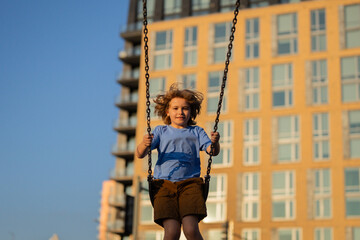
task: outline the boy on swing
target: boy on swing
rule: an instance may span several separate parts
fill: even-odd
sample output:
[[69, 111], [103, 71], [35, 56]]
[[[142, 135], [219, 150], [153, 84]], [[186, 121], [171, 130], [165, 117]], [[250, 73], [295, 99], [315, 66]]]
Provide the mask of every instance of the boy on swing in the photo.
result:
[[211, 132], [211, 140], [202, 127], [196, 126], [195, 118], [200, 112], [203, 96], [200, 92], [184, 89], [182, 90], [178, 89], [176, 84], [173, 84], [167, 93], [158, 95], [154, 101], [156, 104], [155, 109], [155, 113], [162, 118], [166, 125], [156, 126], [151, 136], [147, 134], [143, 137], [143, 141], [138, 145], [136, 153], [137, 157], [141, 158], [145, 157], [150, 149], [157, 149], [158, 153], [158, 159], [154, 171], [153, 187], [155, 191], [154, 202], [154, 221], [164, 228], [164, 240], [179, 240], [181, 232], [181, 225], [183, 225], [183, 232], [188, 240], [203, 240], [197, 223], [207, 216], [205, 202], [202, 191], [202, 187], [203, 181], [200, 177], [200, 160], [199, 151], [205, 151], [209, 154], [211, 150], [211, 143], [213, 143], [213, 156], [219, 155], [220, 149], [219, 141], [220, 137], [219, 132]]

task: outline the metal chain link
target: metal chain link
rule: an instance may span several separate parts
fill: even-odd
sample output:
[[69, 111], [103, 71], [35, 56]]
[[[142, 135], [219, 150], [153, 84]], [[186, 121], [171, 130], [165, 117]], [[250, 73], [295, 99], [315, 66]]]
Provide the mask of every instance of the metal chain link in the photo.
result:
[[[225, 66], [223, 76], [220, 94], [218, 105], [217, 113], [215, 121], [214, 130], [214, 132], [216, 132], [218, 128], [219, 119], [223, 100], [224, 92], [226, 85], [228, 71], [228, 67], [230, 62], [231, 52], [233, 45], [234, 36], [236, 28], [235, 28], [237, 21], [237, 16], [239, 12], [240, 2], [240, 0], [237, 0], [234, 12], [234, 17], [232, 21], [231, 36], [230, 34], [228, 48], [226, 56]], [[214, 144], [212, 142], [211, 146], [210, 155], [208, 161], [207, 171], [205, 177], [204, 176], [205, 182], [209, 182], [210, 180], [210, 175], [212, 160], [213, 152], [214, 148]]]
[[[151, 135], [150, 114], [150, 94], [149, 85], [150, 87], [149, 80], [150, 77], [149, 72], [149, 64], [148, 49], [148, 38], [147, 33], [148, 35], [147, 20], [147, 0], [143, 0], [143, 19], [144, 31], [143, 29], [144, 35], [144, 41], [145, 61], [145, 65], [146, 93], [146, 103], [147, 109], [146, 107], [147, 119], [147, 132], [150, 136]], [[150, 181], [153, 179], [152, 172], [152, 165], [151, 152], [151, 148], [148, 154], [148, 181]]]
[[[237, 22], [237, 16], [239, 12], [240, 0], [237, 0], [234, 12], [234, 17], [232, 23], [231, 34], [229, 38], [228, 50], [227, 52], [224, 71], [219, 100], [218, 104], [217, 115], [215, 120], [214, 131], [215, 132], [217, 131], [223, 98], [226, 85], [227, 76], [229, 63], [230, 63], [231, 51], [232, 50], [235, 31], [236, 30], [235, 26]], [[149, 79], [150, 75], [149, 75], [148, 43], [147, 12], [147, 0], [143, 0], [143, 14], [144, 20], [143, 18], [144, 31], [143, 29], [144, 37], [145, 63], [145, 67], [146, 91], [146, 102], [147, 110], [146, 108], [147, 118], [147, 131], [149, 135], [151, 135], [150, 116], [150, 100]], [[207, 172], [204, 178], [207, 183], [210, 179], [210, 175], [214, 146], [215, 145], [211, 144], [210, 156], [208, 161]], [[148, 153], [148, 181], [151, 181], [153, 179], [152, 172], [152, 168], [151, 149]]]

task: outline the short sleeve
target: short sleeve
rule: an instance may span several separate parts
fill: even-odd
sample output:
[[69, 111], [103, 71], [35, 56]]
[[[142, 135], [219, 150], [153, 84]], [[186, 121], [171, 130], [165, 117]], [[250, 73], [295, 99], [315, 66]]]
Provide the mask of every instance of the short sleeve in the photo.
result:
[[151, 150], [156, 149], [159, 147], [160, 142], [160, 138], [161, 130], [162, 126], [157, 126], [153, 129], [155, 130], [151, 133], [154, 135], [151, 146]]
[[207, 134], [204, 130], [203, 128], [199, 127], [198, 130], [200, 149], [202, 151], [206, 151], [207, 147], [211, 144], [211, 141]]

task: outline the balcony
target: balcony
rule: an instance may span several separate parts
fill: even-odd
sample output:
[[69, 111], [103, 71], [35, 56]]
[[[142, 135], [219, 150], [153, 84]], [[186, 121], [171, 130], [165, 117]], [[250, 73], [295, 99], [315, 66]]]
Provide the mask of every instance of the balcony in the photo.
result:
[[120, 36], [124, 39], [131, 42], [135, 43], [139, 43], [141, 42], [142, 28], [142, 21], [138, 21], [140, 22], [128, 24], [121, 27], [120, 32]]
[[135, 147], [134, 144], [119, 144], [121, 145], [115, 144], [112, 149], [112, 154], [118, 157], [124, 158], [127, 160], [133, 160], [134, 156]]
[[132, 48], [128, 48], [120, 51], [118, 56], [120, 60], [124, 62], [125, 63], [133, 65], [137, 65], [138, 66], [140, 62], [141, 47], [140, 46], [136, 46]]
[[122, 85], [130, 88], [131, 89], [136, 89], [138, 88], [139, 80], [139, 68], [135, 68], [134, 70], [130, 71], [124, 71], [121, 75], [120, 73], [117, 79], [117, 82]]
[[124, 96], [120, 95], [116, 98], [116, 106], [124, 110], [126, 110], [130, 112], [135, 112], [137, 109], [138, 96], [137, 92], [134, 92], [134, 93], [127, 95]]
[[110, 179], [115, 181], [120, 182], [124, 184], [131, 184], [133, 180], [133, 164], [131, 164], [125, 169], [119, 169], [121, 170], [115, 169], [111, 170], [110, 175]]
[[119, 234], [124, 234], [125, 232], [125, 217], [124, 219], [120, 219], [113, 221], [109, 221], [107, 225], [108, 231], [112, 233]]
[[117, 194], [110, 196], [108, 200], [109, 204], [110, 205], [114, 207], [118, 207], [123, 208], [125, 209], [126, 205], [126, 197], [125, 193], [120, 193], [122, 194]]
[[117, 119], [114, 124], [114, 130], [118, 131], [117, 132], [132, 136], [135, 136], [136, 130], [137, 119], [136, 116], [135, 117], [131, 117], [128, 119]]

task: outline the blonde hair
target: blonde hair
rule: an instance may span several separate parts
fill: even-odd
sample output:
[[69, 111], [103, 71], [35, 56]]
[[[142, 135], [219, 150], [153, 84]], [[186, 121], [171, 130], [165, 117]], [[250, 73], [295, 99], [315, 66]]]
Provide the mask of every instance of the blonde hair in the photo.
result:
[[195, 120], [201, 109], [201, 104], [204, 98], [202, 93], [195, 90], [183, 89], [179, 89], [177, 83], [170, 85], [169, 91], [168, 91], [163, 94], [158, 94], [154, 100], [155, 104], [155, 114], [162, 118], [165, 124], [169, 125], [171, 122], [170, 118], [167, 114], [169, 107], [170, 101], [174, 98], [182, 98], [186, 100], [190, 107], [190, 118], [187, 125], [194, 125], [196, 124]]

